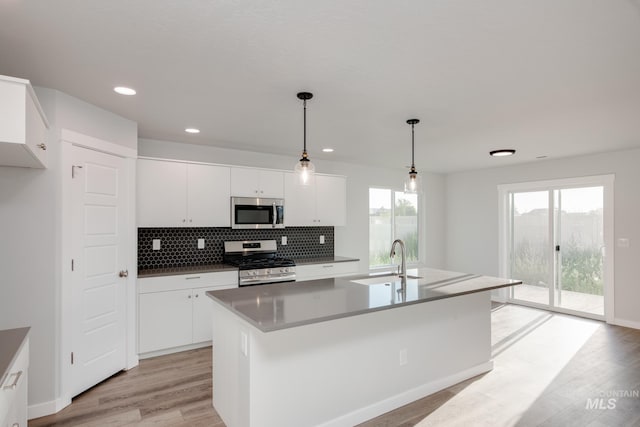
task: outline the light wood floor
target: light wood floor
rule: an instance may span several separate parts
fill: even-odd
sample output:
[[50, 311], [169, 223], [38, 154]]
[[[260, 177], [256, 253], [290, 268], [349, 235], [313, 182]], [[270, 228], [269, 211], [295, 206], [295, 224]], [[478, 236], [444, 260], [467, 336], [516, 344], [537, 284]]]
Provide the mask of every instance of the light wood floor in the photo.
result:
[[[364, 423], [360, 427], [407, 426], [578, 426], [603, 427], [640, 426], [640, 331], [514, 305], [494, 305], [492, 317], [492, 345], [494, 368], [491, 372], [474, 378]], [[211, 404], [211, 349], [205, 348], [141, 361], [139, 366], [127, 372], [120, 373], [74, 399], [72, 404], [57, 414], [29, 421], [29, 426], [114, 426], [137, 425], [194, 426], [224, 426]], [[606, 409], [611, 399], [616, 407]]]

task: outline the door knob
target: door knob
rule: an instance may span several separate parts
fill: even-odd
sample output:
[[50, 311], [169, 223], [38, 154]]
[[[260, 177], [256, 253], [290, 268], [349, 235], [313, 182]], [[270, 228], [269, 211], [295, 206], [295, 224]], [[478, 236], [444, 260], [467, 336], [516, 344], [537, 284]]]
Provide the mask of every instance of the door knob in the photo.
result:
[[128, 277], [128, 270], [123, 270], [119, 272], [119, 277], [124, 278]]

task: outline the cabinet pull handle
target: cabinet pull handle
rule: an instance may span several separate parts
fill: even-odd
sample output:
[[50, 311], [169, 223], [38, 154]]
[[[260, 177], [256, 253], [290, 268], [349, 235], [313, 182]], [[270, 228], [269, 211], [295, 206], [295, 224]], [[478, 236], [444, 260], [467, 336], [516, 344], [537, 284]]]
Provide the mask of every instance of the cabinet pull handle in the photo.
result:
[[198, 298], [199, 296], [199, 294], [195, 294], [195, 297]]
[[333, 265], [323, 265], [323, 268], [329, 268], [333, 267]]
[[193, 297], [190, 295], [188, 295], [188, 299], [191, 299]]
[[190, 277], [186, 277], [186, 280], [200, 279], [200, 276], [192, 276]]
[[14, 382], [10, 385], [4, 386], [3, 389], [13, 389], [17, 388], [17, 387], [19, 380], [23, 373], [22, 369], [15, 374], [12, 374], [16, 376], [15, 377]]
[[119, 272], [119, 276], [120, 278], [124, 278], [128, 277], [128, 270], [123, 270]]
[[45, 143], [40, 143], [42, 144], [37, 144], [36, 146], [44, 151], [46, 151], [47, 147]]

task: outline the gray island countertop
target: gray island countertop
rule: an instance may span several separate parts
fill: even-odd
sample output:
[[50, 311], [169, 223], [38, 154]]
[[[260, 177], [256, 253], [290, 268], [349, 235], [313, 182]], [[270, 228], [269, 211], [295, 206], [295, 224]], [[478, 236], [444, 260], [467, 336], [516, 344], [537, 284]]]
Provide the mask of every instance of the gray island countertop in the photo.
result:
[[208, 296], [236, 314], [263, 332], [267, 332], [315, 323], [377, 311], [421, 303], [520, 284], [521, 281], [426, 268], [408, 270], [408, 276], [417, 277], [407, 279], [406, 289], [402, 292], [400, 279], [394, 275], [364, 275], [244, 287], [233, 289], [206, 292]]

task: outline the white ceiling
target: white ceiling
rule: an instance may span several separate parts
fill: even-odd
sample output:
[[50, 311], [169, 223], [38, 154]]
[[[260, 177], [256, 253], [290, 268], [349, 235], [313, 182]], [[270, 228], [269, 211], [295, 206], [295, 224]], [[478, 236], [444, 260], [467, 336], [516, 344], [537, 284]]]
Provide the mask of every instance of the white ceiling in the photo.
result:
[[[405, 120], [415, 117], [422, 121], [416, 127], [416, 169], [447, 172], [534, 161], [539, 155], [554, 158], [640, 147], [640, 0], [270, 0], [3, 0], [0, 4], [0, 74], [30, 79], [34, 85], [54, 88], [138, 122], [140, 137], [298, 156], [302, 145], [302, 104], [295, 94], [303, 90], [315, 93], [308, 103], [308, 140], [310, 157], [403, 168], [410, 162], [410, 127]], [[488, 150], [513, 147], [518, 153], [510, 158], [489, 158]], [[133, 86], [139, 93], [134, 97], [123, 97], [111, 91], [114, 85]], [[202, 129], [199, 135], [184, 134], [185, 126]], [[325, 146], [336, 148], [332, 155], [319, 152]]]

